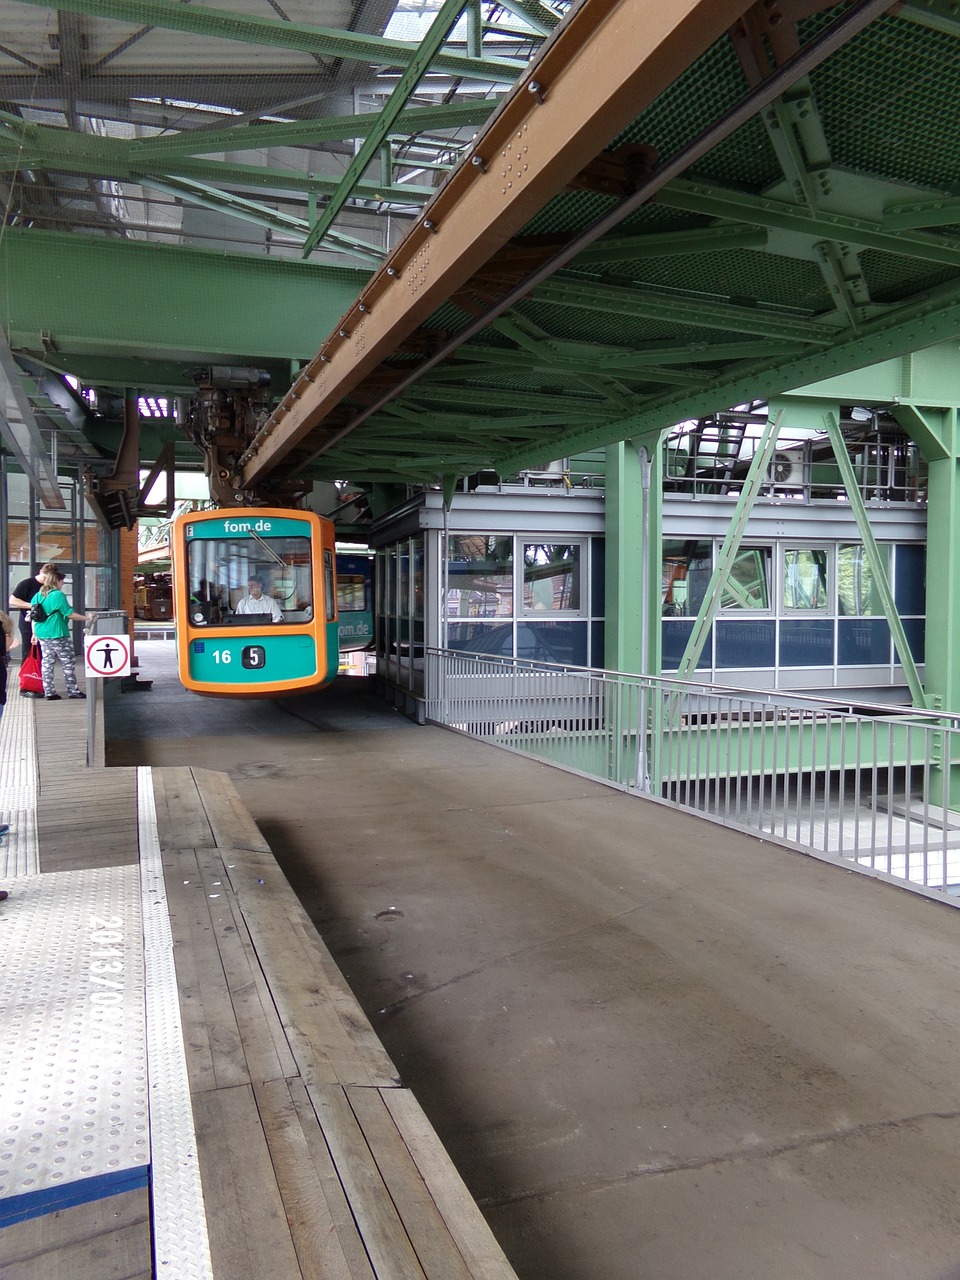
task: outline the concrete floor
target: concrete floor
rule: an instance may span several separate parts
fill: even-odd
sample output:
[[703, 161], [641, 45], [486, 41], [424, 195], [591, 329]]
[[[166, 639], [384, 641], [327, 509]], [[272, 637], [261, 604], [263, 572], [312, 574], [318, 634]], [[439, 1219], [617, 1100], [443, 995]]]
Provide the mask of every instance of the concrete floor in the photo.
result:
[[[107, 711], [108, 764], [196, 764], [228, 771], [404, 1077], [416, 1093], [523, 1280], [943, 1280], [960, 1277], [960, 916], [954, 909], [430, 727], [417, 728], [353, 686], [280, 704], [220, 703], [183, 694], [172, 677], [171, 645], [138, 645], [153, 691], [124, 696]], [[238, 726], [224, 727], [232, 705]]]

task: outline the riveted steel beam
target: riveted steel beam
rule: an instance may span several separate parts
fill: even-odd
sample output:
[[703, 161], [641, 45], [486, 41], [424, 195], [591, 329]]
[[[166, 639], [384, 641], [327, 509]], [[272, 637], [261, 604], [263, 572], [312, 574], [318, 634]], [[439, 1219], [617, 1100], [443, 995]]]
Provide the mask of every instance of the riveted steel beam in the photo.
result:
[[578, 309], [664, 320], [691, 326], [772, 337], [817, 344], [837, 327], [790, 314], [776, 307], [743, 307], [692, 296], [671, 296], [670, 292], [591, 284], [570, 275], [547, 280], [537, 287], [534, 297], [537, 302]]
[[[126, 144], [133, 156], [148, 158], [151, 163], [180, 156], [291, 146], [319, 146], [326, 142], [355, 140], [368, 137], [376, 127], [381, 115], [375, 111], [353, 115], [337, 116], [287, 123], [267, 122], [226, 127], [187, 129], [177, 135], [133, 140]], [[396, 122], [396, 132], [405, 136], [428, 132], [462, 129], [482, 124], [498, 103], [499, 94], [478, 102], [442, 104], [431, 107], [414, 107], [403, 110]]]
[[783, 201], [683, 179], [676, 179], [663, 187], [657, 196], [657, 202], [679, 210], [809, 236], [812, 241], [833, 240], [947, 266], [960, 267], [960, 238], [928, 235], [908, 230], [894, 232], [886, 230], [882, 222], [819, 210], [813, 211]]
[[645, 259], [705, 253], [710, 254], [744, 248], [763, 249], [767, 243], [767, 234], [764, 229], [747, 226], [719, 225], [700, 230], [611, 237], [607, 237], [577, 255], [577, 265], [596, 265], [612, 262], [631, 262]]
[[455, 171], [347, 317], [339, 330], [305, 372], [310, 382], [290, 396], [244, 463], [245, 486], [252, 485], [311, 432], [343, 397], [441, 303], [453, 293], [607, 145], [612, 137], [719, 37], [742, 12], [743, 0], [688, 0], [666, 7], [654, 0], [591, 0], [571, 12], [476, 142], [472, 160]]

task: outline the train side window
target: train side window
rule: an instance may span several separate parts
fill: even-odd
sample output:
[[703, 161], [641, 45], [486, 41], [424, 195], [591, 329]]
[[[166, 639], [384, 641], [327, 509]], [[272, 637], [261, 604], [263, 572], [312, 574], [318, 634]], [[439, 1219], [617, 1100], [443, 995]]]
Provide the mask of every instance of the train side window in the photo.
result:
[[338, 611], [343, 612], [355, 612], [362, 611], [367, 607], [366, 594], [367, 581], [363, 575], [352, 573], [337, 573], [337, 593]]
[[334, 621], [337, 615], [337, 604], [333, 553], [328, 549], [323, 550], [324, 583], [326, 618], [328, 622]]

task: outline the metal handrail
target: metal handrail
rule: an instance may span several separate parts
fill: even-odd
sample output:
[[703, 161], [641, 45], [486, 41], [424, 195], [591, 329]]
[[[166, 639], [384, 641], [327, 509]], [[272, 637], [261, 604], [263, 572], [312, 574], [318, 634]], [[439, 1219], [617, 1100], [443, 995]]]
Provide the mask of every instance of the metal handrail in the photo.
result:
[[955, 794], [960, 811], [960, 715], [732, 687], [439, 649], [426, 650], [427, 718], [488, 742], [702, 816], [937, 896], [960, 893], [960, 813], [951, 809]]

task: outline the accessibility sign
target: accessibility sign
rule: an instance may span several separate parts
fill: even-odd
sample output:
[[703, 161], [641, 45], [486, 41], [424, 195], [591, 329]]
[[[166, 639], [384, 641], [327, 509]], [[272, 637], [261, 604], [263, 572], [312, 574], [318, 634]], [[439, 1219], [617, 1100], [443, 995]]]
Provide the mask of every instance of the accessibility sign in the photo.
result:
[[130, 675], [131, 667], [131, 646], [129, 636], [124, 635], [101, 635], [84, 637], [85, 676], [99, 678]]

